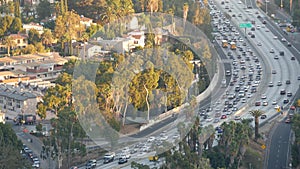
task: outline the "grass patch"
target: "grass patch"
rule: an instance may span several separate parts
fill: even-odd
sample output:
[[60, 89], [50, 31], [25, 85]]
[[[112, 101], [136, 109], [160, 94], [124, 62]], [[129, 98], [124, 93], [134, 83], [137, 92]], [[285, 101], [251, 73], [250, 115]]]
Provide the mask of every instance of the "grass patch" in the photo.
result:
[[252, 147], [248, 147], [245, 153], [245, 155], [242, 161], [242, 164], [241, 169], [249, 169], [247, 168], [256, 169], [262, 169], [263, 167], [263, 158], [260, 152], [251, 148]]

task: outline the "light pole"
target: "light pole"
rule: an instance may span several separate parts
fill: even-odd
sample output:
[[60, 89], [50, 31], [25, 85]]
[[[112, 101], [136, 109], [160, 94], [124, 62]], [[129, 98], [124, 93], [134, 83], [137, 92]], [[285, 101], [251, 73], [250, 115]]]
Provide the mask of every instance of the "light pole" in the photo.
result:
[[268, 0], [265, 0], [266, 5], [265, 5], [266, 7], [265, 12], [266, 10], [266, 14], [268, 14], [267, 7]]
[[280, 7], [283, 8], [283, 1], [281, 0], [281, 4]]

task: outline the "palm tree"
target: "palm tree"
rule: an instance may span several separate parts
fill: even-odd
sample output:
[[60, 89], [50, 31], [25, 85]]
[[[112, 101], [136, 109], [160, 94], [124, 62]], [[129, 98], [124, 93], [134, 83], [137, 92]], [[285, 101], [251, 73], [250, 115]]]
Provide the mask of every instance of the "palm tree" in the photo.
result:
[[14, 40], [11, 36], [8, 36], [4, 38], [3, 42], [4, 46], [5, 44], [7, 48], [7, 55], [10, 56], [10, 49], [16, 46], [16, 44]]
[[257, 140], [259, 136], [259, 130], [258, 132], [259, 128], [259, 117], [264, 113], [260, 110], [251, 110], [250, 113], [255, 119], [255, 140]]

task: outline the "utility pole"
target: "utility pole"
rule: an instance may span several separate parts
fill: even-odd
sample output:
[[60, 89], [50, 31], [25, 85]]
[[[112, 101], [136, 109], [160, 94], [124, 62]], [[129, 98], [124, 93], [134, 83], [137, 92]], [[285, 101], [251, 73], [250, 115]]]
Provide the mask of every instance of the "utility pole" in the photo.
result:
[[265, 12], [266, 10], [266, 14], [268, 14], [267, 7], [268, 0], [265, 0], [266, 5], [265, 5], [266, 7]]

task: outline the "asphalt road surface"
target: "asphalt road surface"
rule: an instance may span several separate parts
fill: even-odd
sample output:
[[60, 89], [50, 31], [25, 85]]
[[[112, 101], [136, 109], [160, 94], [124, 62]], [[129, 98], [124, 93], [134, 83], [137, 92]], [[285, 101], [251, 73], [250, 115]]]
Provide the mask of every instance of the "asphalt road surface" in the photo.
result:
[[271, 143], [269, 149], [269, 158], [267, 161], [267, 169], [279, 169], [288, 168], [289, 160], [288, 161], [289, 151], [289, 146], [290, 142], [289, 141], [291, 130], [291, 124], [288, 124], [284, 122], [280, 122], [273, 134], [271, 139]]

